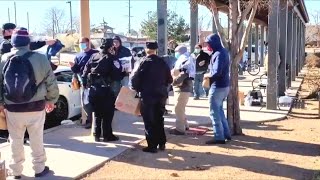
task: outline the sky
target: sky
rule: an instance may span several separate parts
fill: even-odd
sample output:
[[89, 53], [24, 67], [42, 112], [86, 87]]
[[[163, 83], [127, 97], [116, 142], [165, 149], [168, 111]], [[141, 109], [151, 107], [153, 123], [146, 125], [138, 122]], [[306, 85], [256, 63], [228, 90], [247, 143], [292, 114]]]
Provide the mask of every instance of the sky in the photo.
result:
[[[65, 12], [65, 16], [67, 21], [70, 19], [69, 4], [66, 4], [67, 0], [37, 0], [29, 1], [25, 0], [7, 1], [0, 0], [0, 12], [2, 12], [0, 18], [0, 24], [2, 24], [9, 21], [8, 14], [8, 7], [10, 12], [10, 19], [13, 24], [15, 20], [14, 11], [14, 2], [16, 2], [17, 20], [17, 26], [27, 27], [27, 13], [29, 13], [30, 32], [43, 32], [45, 25], [46, 14], [48, 10], [53, 7], [57, 7]], [[121, 32], [125, 33], [128, 32], [128, 28], [129, 0], [90, 0], [90, 24], [101, 25], [103, 18], [107, 22], [109, 26], [113, 27], [117, 33]], [[131, 0], [131, 25], [131, 29], [139, 31], [141, 22], [148, 17], [148, 11], [156, 11], [157, 4], [156, 0]], [[187, 23], [190, 23], [190, 6], [187, 0], [168, 0], [168, 9], [174, 11], [179, 15], [184, 17]], [[199, 6], [199, 22], [203, 21], [202, 25], [203, 29], [211, 30], [211, 15], [208, 9], [202, 6]], [[310, 18], [312, 18], [311, 13], [320, 8], [320, 0], [307, 0], [305, 1]], [[72, 12], [73, 16], [80, 17], [80, 0], [72, 0]], [[226, 17], [224, 14], [221, 18], [224, 25], [227, 26]]]

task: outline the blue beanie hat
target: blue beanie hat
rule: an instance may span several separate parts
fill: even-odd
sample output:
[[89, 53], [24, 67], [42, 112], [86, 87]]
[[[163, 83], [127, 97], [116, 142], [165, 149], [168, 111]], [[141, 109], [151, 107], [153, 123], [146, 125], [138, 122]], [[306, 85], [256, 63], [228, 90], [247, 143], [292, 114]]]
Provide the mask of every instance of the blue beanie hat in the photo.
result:
[[20, 29], [16, 29], [12, 35], [11, 40], [12, 45], [15, 47], [19, 47], [28, 46], [30, 43], [30, 39], [29, 34], [26, 28], [18, 28]]

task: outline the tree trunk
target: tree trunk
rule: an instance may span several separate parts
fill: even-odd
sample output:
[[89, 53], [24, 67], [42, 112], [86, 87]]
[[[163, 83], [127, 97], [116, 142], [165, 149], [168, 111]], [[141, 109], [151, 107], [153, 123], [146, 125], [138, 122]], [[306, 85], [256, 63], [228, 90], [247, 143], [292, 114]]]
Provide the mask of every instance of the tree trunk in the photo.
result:
[[242, 134], [242, 130], [240, 124], [240, 109], [239, 105], [238, 88], [238, 73], [234, 73], [238, 71], [238, 63], [239, 62], [235, 61], [236, 53], [233, 49], [235, 48], [231, 48], [230, 51], [231, 65], [230, 70], [231, 68], [230, 88], [230, 92], [228, 98], [228, 107], [227, 105], [228, 113], [228, 118], [231, 131], [233, 134], [234, 135], [240, 135]]
[[228, 98], [227, 109], [227, 114], [230, 127], [231, 131], [233, 135], [238, 135], [242, 134], [242, 130], [240, 126], [240, 113], [238, 93], [238, 66], [239, 60], [237, 59], [236, 58], [238, 51], [240, 43], [238, 33], [237, 34], [238, 26], [237, 22], [239, 15], [238, 6], [241, 4], [237, 1], [228, 1], [230, 2], [229, 6], [230, 12], [229, 10], [229, 15], [231, 24], [230, 28], [231, 27], [229, 35], [230, 43], [229, 49], [230, 53], [230, 58], [231, 64], [230, 68], [231, 72], [230, 83], [230, 90]]

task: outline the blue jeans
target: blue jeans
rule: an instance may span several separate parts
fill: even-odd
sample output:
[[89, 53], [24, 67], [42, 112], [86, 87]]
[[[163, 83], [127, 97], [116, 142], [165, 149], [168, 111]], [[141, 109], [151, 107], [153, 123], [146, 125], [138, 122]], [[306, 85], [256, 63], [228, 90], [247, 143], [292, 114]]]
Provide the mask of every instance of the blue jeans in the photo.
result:
[[114, 81], [111, 83], [111, 87], [115, 95], [115, 97], [117, 97], [120, 91], [121, 87], [121, 81]]
[[199, 98], [205, 91], [203, 87], [202, 86], [202, 85], [204, 74], [197, 74], [195, 75], [194, 84], [194, 88], [193, 86], [194, 92], [194, 97], [195, 97]]
[[130, 86], [129, 81], [129, 76], [125, 76], [121, 81], [121, 86], [124, 86], [129, 87]]
[[229, 87], [223, 88], [216, 88], [212, 86], [210, 89], [209, 93], [210, 111], [210, 117], [212, 121], [214, 138], [216, 140], [224, 140], [227, 138], [231, 138], [230, 130], [229, 127], [228, 122], [224, 113], [223, 107], [223, 103], [224, 99], [228, 96], [229, 91]]

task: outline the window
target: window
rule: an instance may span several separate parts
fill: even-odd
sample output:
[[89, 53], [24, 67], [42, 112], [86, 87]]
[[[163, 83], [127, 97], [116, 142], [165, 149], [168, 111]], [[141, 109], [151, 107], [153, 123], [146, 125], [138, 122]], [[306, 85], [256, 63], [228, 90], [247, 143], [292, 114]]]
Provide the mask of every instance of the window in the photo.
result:
[[55, 74], [57, 79], [57, 81], [62, 82], [70, 82], [70, 83], [72, 82], [73, 72], [71, 71], [61, 71], [63, 72], [59, 72]]

